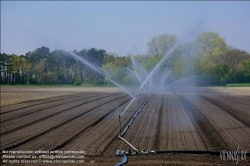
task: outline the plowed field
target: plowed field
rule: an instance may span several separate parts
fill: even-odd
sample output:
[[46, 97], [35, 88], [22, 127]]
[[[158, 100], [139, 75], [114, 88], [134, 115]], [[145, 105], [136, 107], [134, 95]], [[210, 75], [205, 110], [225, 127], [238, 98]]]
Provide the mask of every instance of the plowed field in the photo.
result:
[[[117, 138], [119, 131], [119, 124], [118, 117], [132, 100], [130, 96], [117, 90], [111, 91], [109, 88], [108, 91], [103, 90], [99, 91], [73, 91], [67, 90], [67, 94], [59, 96], [16, 104], [1, 107], [1, 150], [72, 150], [83, 150], [87, 152], [85, 160], [87, 163], [97, 165], [114, 165], [122, 160], [114, 155], [117, 149], [128, 151], [129, 147], [123, 141]], [[173, 89], [165, 93], [159, 94], [153, 94], [123, 137], [136, 147], [147, 150], [209, 150], [213, 151], [228, 150], [237, 150], [237, 149], [250, 151], [250, 88], [241, 89], [233, 88], [190, 88], [184, 91], [181, 89]], [[130, 160], [127, 165], [149, 165], [172, 164], [223, 164], [227, 165], [236, 163], [233, 161], [229, 162], [220, 160], [220, 156], [192, 154], [177, 154], [161, 154], [134, 156], [129, 157]], [[135, 100], [121, 118], [121, 127], [124, 129], [134, 114], [138, 107], [138, 102]], [[12, 93], [24, 93], [25, 90], [19, 90], [18, 88], [14, 91], [3, 89], [8, 87], [1, 87], [3, 91], [2, 96]], [[146, 100], [146, 93], [135, 97], [139, 100], [139, 106]], [[249, 161], [243, 161], [238, 164], [248, 165]], [[47, 93], [52, 93], [49, 89]]]

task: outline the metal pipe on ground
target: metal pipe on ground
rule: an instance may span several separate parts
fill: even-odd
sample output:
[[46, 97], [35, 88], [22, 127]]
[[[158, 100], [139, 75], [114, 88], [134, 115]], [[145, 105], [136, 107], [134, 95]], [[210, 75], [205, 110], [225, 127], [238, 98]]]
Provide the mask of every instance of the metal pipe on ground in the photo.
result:
[[121, 139], [133, 149], [136, 151], [138, 151], [138, 149], [136, 148], [125, 139], [123, 137], [119, 136], [117, 137]]

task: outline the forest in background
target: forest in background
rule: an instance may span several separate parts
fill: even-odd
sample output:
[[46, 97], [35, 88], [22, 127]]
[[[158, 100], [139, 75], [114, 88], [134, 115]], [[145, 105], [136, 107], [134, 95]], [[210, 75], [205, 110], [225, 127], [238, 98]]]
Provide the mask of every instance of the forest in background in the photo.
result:
[[108, 53], [104, 50], [95, 48], [85, 49], [79, 51], [75, 50], [71, 53], [61, 50], [56, 50], [52, 51], [47, 47], [43, 46], [32, 51], [28, 52], [24, 55], [9, 54], [1, 53], [0, 65], [1, 69], [1, 84], [70, 84], [79, 85], [83, 84], [94, 85], [103, 85], [112, 84], [107, 77], [97, 72], [85, 64], [81, 62], [72, 55], [73, 54], [86, 60], [95, 66], [101, 68], [108, 73], [110, 78], [123, 85], [139, 85], [139, 82], [132, 71], [134, 71], [134, 66], [132, 62], [132, 56], [136, 63], [144, 69], [148, 74], [162, 58], [166, 55], [168, 56], [160, 66], [160, 70], [165, 71], [165, 70], [172, 71], [169, 80], [174, 81], [180, 79], [200, 75], [209, 75], [215, 78], [212, 85], [224, 85], [228, 83], [250, 83], [250, 56], [248, 52], [227, 45], [225, 39], [221, 37], [218, 33], [212, 32], [203, 32], [198, 36], [194, 42], [182, 42], [174, 35], [164, 34], [153, 37], [147, 44], [148, 50], [147, 54], [143, 55], [129, 55], [121, 57], [115, 53]]

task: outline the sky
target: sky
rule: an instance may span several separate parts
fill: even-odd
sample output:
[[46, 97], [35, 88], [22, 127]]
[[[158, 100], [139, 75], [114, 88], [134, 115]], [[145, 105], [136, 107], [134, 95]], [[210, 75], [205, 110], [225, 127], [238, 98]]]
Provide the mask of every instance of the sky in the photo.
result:
[[201, 32], [212, 31], [217, 33], [226, 40], [227, 44], [235, 48], [244, 50], [250, 53], [250, 24], [249, 20], [250, 12], [250, 1], [209, 1], [125, 1], [42, 1], [1, 1], [1, 53], [24, 55], [28, 52], [44, 46], [49, 47], [51, 51], [58, 49], [69, 51], [87, 49], [93, 48], [106, 50], [107, 53], [116, 53], [120, 56], [125, 56], [129, 54], [146, 54], [148, 49], [147, 44], [154, 36], [164, 34], [174, 34], [180, 39], [193, 41]]

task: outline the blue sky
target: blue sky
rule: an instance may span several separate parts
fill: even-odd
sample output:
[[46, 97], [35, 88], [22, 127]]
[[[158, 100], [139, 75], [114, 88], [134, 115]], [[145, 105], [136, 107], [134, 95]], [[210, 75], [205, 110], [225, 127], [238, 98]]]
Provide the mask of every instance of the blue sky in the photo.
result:
[[21, 55], [45, 45], [52, 51], [56, 49], [61, 49], [69, 51], [87, 49], [94, 47], [98, 49], [104, 49], [109, 53], [114, 52], [121, 56], [129, 54], [147, 54], [147, 43], [153, 37], [164, 33], [177, 35], [181, 40], [186, 38], [193, 40], [200, 32], [207, 31], [213, 31], [219, 33], [221, 37], [225, 38], [228, 45], [240, 49], [250, 52], [250, 25], [249, 21], [250, 11], [250, 2], [239, 1], [241, 2], [231, 1], [226, 2], [220, 1], [200, 1], [196, 2], [188, 1], [179, 2], [169, 1], [160, 1], [156, 2], [148, 1], [104, 1], [96, 1], [92, 2], [88, 1], [23, 1], [19, 2], [9, 1], [1, 1], [1, 53], [16, 54]]

